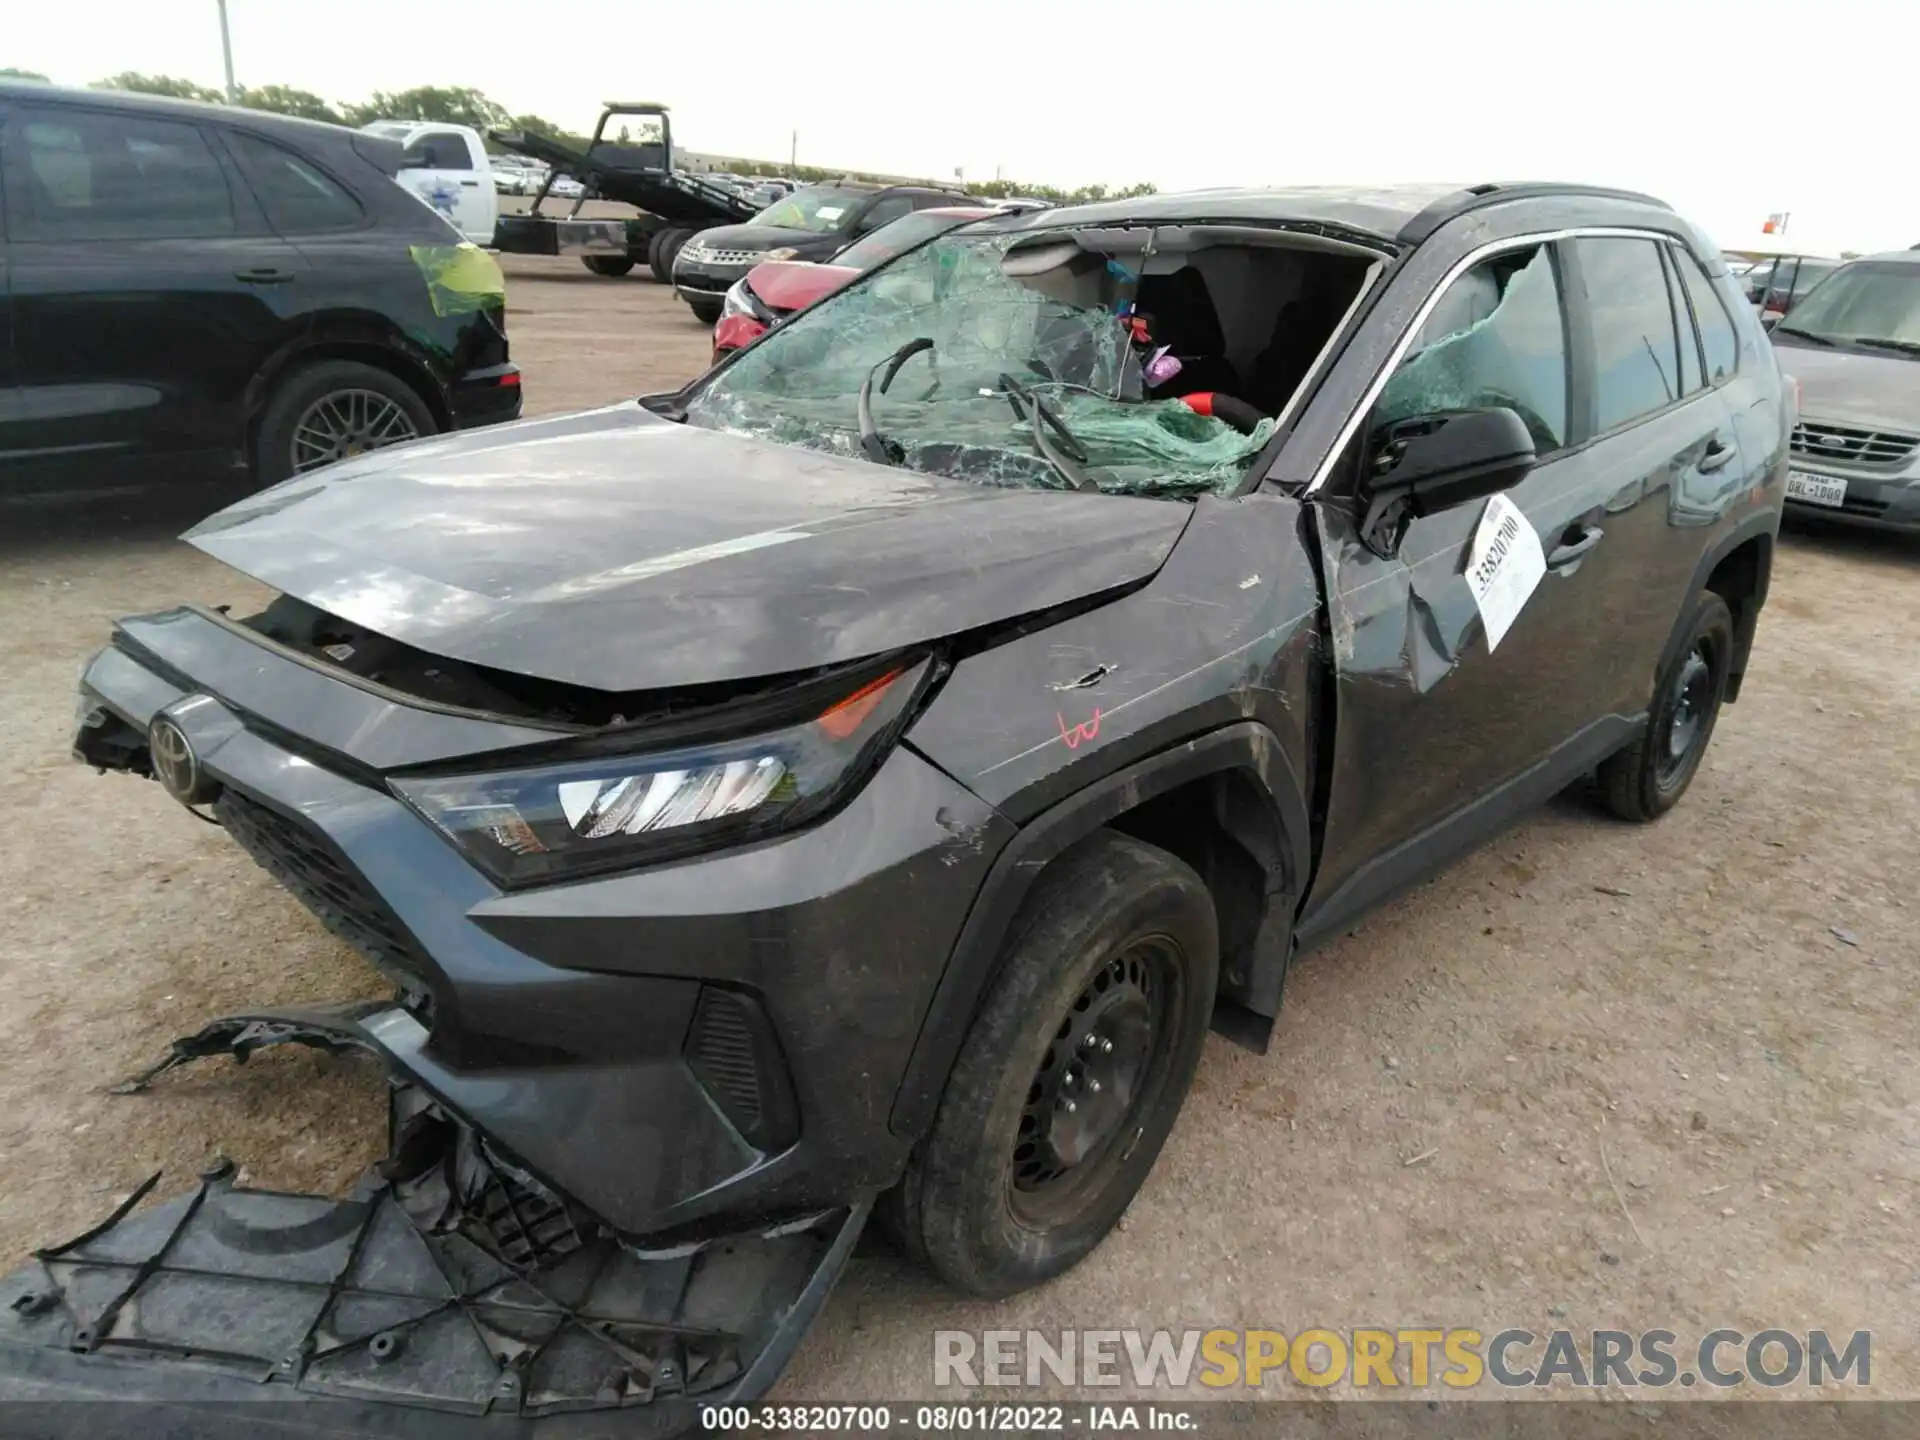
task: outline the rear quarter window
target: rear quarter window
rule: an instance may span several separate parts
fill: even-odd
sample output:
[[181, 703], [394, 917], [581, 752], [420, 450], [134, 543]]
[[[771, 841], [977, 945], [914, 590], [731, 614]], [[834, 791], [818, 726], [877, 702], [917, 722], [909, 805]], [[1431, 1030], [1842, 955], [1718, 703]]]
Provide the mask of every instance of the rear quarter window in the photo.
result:
[[1676, 249], [1670, 253], [1676, 269], [1681, 277], [1703, 345], [1707, 379], [1712, 383], [1730, 377], [1737, 368], [1738, 338], [1722, 297], [1693, 256]]
[[243, 132], [228, 131], [227, 142], [240, 162], [274, 229], [284, 234], [310, 233], [356, 228], [364, 221], [364, 210], [354, 196], [311, 163], [283, 146]]

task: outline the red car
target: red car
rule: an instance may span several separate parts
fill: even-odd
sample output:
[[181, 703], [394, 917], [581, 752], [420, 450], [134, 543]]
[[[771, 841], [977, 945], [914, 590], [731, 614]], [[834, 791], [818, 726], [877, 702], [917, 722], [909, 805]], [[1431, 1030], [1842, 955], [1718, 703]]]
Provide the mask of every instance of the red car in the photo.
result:
[[715, 362], [757, 338], [792, 313], [841, 288], [856, 277], [897, 256], [966, 223], [1009, 210], [1014, 207], [941, 207], [919, 210], [883, 226], [844, 249], [829, 263], [798, 261], [768, 261], [757, 265], [728, 291], [713, 336], [713, 358]]

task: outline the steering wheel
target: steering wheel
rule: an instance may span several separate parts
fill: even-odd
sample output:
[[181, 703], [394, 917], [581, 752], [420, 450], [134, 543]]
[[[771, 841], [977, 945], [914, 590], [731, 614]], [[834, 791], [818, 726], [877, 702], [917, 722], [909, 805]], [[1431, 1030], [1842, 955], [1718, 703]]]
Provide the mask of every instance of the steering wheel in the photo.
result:
[[1195, 413], [1219, 419], [1241, 434], [1249, 435], [1253, 433], [1264, 416], [1250, 404], [1231, 396], [1214, 392], [1197, 392], [1177, 397], [1179, 401]]

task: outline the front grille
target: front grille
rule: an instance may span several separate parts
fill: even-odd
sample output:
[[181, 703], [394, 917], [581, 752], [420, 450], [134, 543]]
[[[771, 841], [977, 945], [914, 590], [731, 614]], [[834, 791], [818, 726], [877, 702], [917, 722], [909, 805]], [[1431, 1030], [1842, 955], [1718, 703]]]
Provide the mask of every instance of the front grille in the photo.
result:
[[323, 922], [329, 930], [351, 944], [399, 985], [411, 1009], [426, 1009], [430, 997], [423, 976], [430, 971], [407, 929], [350, 864], [320, 832], [227, 788], [215, 803], [216, 816], [240, 846]]
[[764, 251], [737, 249], [714, 249], [706, 248], [694, 249], [689, 247], [682, 251], [682, 257], [692, 263], [714, 265], [742, 265], [756, 262]]
[[1795, 426], [1790, 442], [1792, 453], [1815, 459], [1878, 466], [1897, 466], [1910, 458], [1920, 446], [1920, 437], [1894, 432], [1866, 430], [1805, 421]]

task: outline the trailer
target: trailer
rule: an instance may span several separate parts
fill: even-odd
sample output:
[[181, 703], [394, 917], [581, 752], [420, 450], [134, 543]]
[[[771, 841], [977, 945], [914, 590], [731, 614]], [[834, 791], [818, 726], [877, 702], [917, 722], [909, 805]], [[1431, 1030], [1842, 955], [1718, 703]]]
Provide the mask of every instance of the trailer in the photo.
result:
[[[495, 128], [488, 137], [502, 148], [544, 163], [549, 172], [527, 215], [500, 215], [494, 233], [494, 248], [506, 253], [548, 255], [578, 254], [589, 271], [606, 276], [621, 276], [644, 263], [662, 283], [670, 279], [673, 259], [683, 242], [702, 229], [747, 221], [760, 208], [747, 196], [675, 166], [668, 107], [650, 102], [607, 102], [585, 152], [538, 133]], [[564, 216], [542, 212], [556, 179], [564, 174], [579, 181], [584, 190]], [[609, 121], [637, 117], [658, 126], [658, 138], [635, 141], [607, 140]], [[640, 214], [628, 219], [582, 218], [579, 213], [589, 196], [631, 204]]]

